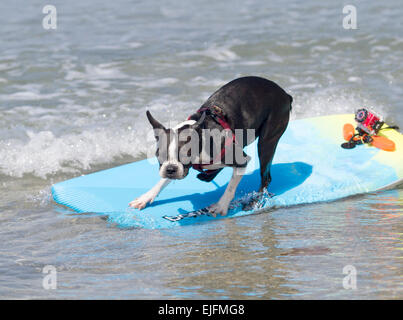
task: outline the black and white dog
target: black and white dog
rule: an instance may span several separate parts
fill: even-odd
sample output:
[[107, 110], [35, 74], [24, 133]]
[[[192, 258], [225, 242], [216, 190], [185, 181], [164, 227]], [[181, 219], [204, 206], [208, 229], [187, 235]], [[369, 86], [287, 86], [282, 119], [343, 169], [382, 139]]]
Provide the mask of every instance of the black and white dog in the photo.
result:
[[[174, 179], [182, 179], [186, 177], [191, 167], [201, 171], [197, 178], [206, 181], [211, 181], [223, 167], [228, 166], [233, 167], [233, 174], [224, 193], [217, 203], [209, 206], [209, 211], [213, 216], [227, 214], [229, 205], [235, 194], [236, 189], [244, 173], [248, 158], [243, 152], [243, 148], [258, 137], [258, 153], [260, 164], [261, 185], [259, 191], [264, 192], [271, 180], [270, 171], [271, 164], [279, 139], [287, 128], [291, 109], [292, 97], [279, 86], [272, 81], [258, 77], [250, 76], [236, 79], [223, 86], [209, 97], [199, 110], [185, 121], [171, 129], [167, 129], [160, 123], [147, 110], [147, 116], [154, 130], [164, 134], [165, 138], [161, 140], [161, 134], [157, 135], [157, 155], [160, 166], [160, 175], [162, 179], [150, 190], [131, 202], [129, 206], [142, 210], [148, 203], [152, 203], [159, 193]], [[210, 138], [207, 143], [197, 140], [196, 147], [196, 155], [189, 155], [189, 148], [185, 146], [189, 143], [189, 133], [200, 137], [205, 129], [212, 130], [231, 130], [232, 138], [227, 135], [221, 135], [219, 140]], [[186, 129], [188, 139], [177, 139]], [[214, 156], [213, 150], [222, 150], [220, 157]], [[234, 133], [236, 131], [241, 132], [241, 139], [236, 139]], [[188, 161], [181, 161], [183, 154], [190, 157]], [[251, 130], [255, 131], [252, 139], [246, 132]], [[223, 161], [229, 154], [232, 161]], [[206, 163], [203, 159], [209, 159]]]

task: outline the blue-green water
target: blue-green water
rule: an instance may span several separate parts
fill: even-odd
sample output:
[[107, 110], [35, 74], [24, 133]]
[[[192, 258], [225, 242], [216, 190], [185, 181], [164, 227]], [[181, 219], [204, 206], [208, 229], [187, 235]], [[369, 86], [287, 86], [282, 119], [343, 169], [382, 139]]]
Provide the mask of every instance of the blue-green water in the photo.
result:
[[[79, 216], [61, 211], [50, 199], [50, 184], [79, 175], [143, 158], [149, 147], [146, 138], [150, 128], [145, 116], [147, 107], [164, 124], [180, 122], [201, 105], [208, 96], [221, 85], [241, 75], [259, 75], [274, 80], [294, 96], [293, 118], [351, 112], [362, 106], [371, 107], [383, 115], [389, 124], [403, 125], [403, 41], [402, 8], [399, 1], [368, 2], [364, 1], [284, 1], [280, 3], [263, 1], [102, 1], [86, 0], [75, 3], [56, 1], [52, 3], [57, 9], [57, 30], [45, 30], [42, 25], [44, 3], [39, 1], [4, 0], [0, 4], [0, 161], [0, 298], [188, 298], [369, 299], [403, 298], [402, 237], [403, 196], [401, 189], [355, 197], [336, 202], [280, 209], [249, 217], [225, 220], [168, 231], [122, 230], [95, 216]], [[358, 30], [344, 30], [342, 9], [348, 3], [357, 7]], [[42, 268], [51, 264], [57, 269], [57, 290], [44, 290]], [[353, 265], [357, 271], [357, 290], [343, 288], [343, 267]]]

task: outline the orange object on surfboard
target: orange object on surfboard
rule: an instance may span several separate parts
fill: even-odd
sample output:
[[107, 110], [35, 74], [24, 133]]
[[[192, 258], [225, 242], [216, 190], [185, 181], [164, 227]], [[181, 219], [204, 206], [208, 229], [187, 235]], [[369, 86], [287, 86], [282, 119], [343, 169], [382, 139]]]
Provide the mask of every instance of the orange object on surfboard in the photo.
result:
[[396, 149], [395, 143], [391, 140], [383, 136], [372, 136], [372, 140], [371, 144], [376, 147], [382, 150], [389, 151], [395, 151]]
[[355, 148], [356, 145], [365, 144], [369, 144], [373, 146], [382, 150], [392, 152], [396, 150], [396, 146], [394, 142], [384, 136], [379, 136], [377, 135], [380, 130], [389, 129], [395, 129], [398, 127], [389, 127], [383, 128], [384, 123], [379, 116], [371, 112], [366, 109], [360, 109], [356, 112], [355, 119], [359, 125], [355, 129], [352, 124], [348, 123], [344, 124], [343, 129], [343, 137], [347, 142], [340, 145], [345, 149], [350, 149]]
[[355, 132], [354, 126], [352, 124], [348, 123], [344, 125], [343, 130], [343, 135], [345, 140], [348, 141], [354, 136]]
[[353, 125], [348, 123], [343, 126], [343, 136], [346, 141], [349, 141], [350, 147], [348, 148], [353, 148], [357, 142], [361, 140], [361, 143], [368, 143], [375, 147], [385, 151], [389, 151], [392, 152], [396, 150], [395, 143], [391, 140], [383, 136], [368, 136], [367, 134], [361, 135], [355, 135], [355, 129]]

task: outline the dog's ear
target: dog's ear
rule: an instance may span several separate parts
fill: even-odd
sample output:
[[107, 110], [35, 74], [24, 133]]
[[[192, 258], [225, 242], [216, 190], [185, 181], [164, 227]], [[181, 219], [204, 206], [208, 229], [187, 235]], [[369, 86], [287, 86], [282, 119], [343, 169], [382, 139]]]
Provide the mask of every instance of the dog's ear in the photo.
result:
[[149, 111], [147, 109], [146, 114], [146, 115], [149, 121], [153, 128], [154, 129], [159, 129], [166, 130], [166, 128], [159, 122], [154, 118], [153, 117]]
[[206, 112], [203, 112], [199, 119], [200, 120], [196, 120], [198, 121], [190, 127], [192, 127], [192, 129], [195, 129], [199, 128], [205, 119], [206, 116]]

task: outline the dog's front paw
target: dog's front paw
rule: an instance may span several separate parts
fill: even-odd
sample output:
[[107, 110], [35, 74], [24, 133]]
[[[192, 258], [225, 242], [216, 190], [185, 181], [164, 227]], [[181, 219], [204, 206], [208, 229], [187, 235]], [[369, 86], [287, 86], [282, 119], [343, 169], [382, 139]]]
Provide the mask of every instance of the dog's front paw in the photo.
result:
[[226, 216], [228, 212], [228, 204], [224, 204], [219, 202], [209, 206], [208, 209], [209, 213], [214, 217], [216, 217], [218, 213], [219, 214], [222, 216]]
[[146, 193], [147, 194], [144, 194], [138, 198], [130, 202], [129, 205], [130, 207], [135, 208], [141, 210], [145, 208], [148, 203], [152, 203], [153, 202], [155, 197]]

